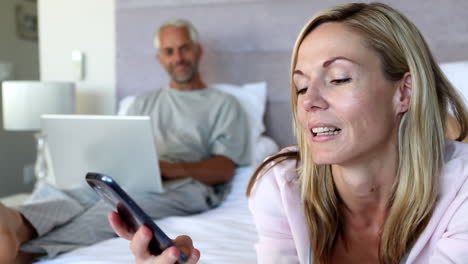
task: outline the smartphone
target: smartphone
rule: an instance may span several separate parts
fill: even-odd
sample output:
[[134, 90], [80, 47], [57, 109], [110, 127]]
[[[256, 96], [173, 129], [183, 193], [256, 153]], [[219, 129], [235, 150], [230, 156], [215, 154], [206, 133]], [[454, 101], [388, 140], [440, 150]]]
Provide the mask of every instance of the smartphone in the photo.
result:
[[[153, 238], [149, 245], [149, 251], [154, 255], [158, 255], [162, 253], [162, 251], [169, 247], [174, 246], [173, 242], [136, 203], [118, 184], [118, 183], [109, 176], [98, 173], [89, 172], [86, 176], [86, 181], [101, 197], [105, 201], [113, 207], [118, 213], [120, 217], [131, 230], [135, 232], [143, 225], [145, 225], [153, 231]], [[188, 258], [181, 252], [178, 262], [182, 263], [186, 262]]]

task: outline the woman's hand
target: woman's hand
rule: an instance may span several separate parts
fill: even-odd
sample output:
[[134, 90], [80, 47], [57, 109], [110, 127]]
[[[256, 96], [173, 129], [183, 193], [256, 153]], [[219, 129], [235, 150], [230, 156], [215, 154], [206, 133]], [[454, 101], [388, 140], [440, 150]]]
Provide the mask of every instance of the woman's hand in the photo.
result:
[[200, 252], [196, 249], [193, 246], [191, 238], [187, 236], [179, 236], [174, 241], [177, 247], [173, 246], [166, 249], [158, 256], [151, 255], [148, 249], [149, 242], [151, 241], [153, 235], [151, 230], [147, 226], [142, 226], [135, 234], [130, 230], [128, 226], [124, 223], [116, 212], [109, 212], [108, 218], [111, 225], [115, 232], [121, 237], [131, 241], [130, 248], [138, 264], [171, 264], [176, 263], [180, 255], [180, 249], [190, 259], [185, 263], [190, 264], [196, 264], [200, 257]]

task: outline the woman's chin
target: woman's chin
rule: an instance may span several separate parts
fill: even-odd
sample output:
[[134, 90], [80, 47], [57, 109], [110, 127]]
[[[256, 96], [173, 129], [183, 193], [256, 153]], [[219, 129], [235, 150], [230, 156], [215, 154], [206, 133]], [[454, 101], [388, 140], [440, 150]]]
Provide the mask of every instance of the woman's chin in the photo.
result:
[[338, 164], [344, 161], [344, 157], [340, 157], [339, 153], [333, 153], [329, 152], [325, 153], [322, 152], [318, 153], [312, 153], [312, 159], [315, 164], [320, 165], [325, 165]]
[[315, 164], [320, 165], [327, 165], [334, 164], [336, 163], [332, 160], [334, 159], [324, 158], [314, 158], [313, 160]]

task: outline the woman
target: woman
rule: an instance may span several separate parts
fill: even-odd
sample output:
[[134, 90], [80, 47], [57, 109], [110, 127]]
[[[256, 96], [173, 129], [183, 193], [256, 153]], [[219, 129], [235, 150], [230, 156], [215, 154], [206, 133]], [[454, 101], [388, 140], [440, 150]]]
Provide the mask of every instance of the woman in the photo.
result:
[[[467, 260], [468, 236], [468, 167], [468, 150], [465, 144], [444, 140], [444, 130], [447, 110], [450, 106], [460, 128], [459, 140], [468, 134], [468, 114], [458, 95], [439, 69], [418, 30], [405, 17], [383, 3], [341, 5], [322, 12], [306, 24], [295, 45], [292, 62], [292, 103], [298, 146], [287, 148], [264, 162], [252, 179], [247, 192], [250, 196], [250, 205], [260, 237], [256, 247], [259, 263], [462, 263]], [[116, 215], [111, 213], [110, 217], [115, 229], [121, 236], [132, 240], [132, 250], [139, 263], [174, 263], [179, 251], [174, 248], [167, 249], [156, 261], [146, 250], [151, 235], [144, 227], [134, 235], [126, 231]], [[180, 238], [175, 242], [185, 245], [185, 253], [192, 253], [191, 264], [197, 261], [199, 253], [187, 238]]]
[[286, 149], [263, 164], [249, 186], [250, 205], [259, 233], [257, 248], [259, 263], [468, 263], [468, 172], [468, 145], [444, 140], [445, 120], [450, 106], [460, 126], [459, 140], [467, 136], [468, 116], [462, 101], [440, 70], [421, 35], [412, 23], [395, 10], [383, 4], [368, 4], [349, 4], [335, 7], [321, 13], [305, 26], [296, 43], [292, 63], [292, 100], [298, 147]]

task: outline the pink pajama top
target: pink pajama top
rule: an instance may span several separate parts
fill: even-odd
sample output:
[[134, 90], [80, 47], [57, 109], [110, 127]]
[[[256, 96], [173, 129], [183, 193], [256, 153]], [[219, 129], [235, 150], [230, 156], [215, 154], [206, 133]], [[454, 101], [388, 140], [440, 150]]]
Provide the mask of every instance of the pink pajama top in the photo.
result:
[[[262, 264], [283, 263], [299, 263], [304, 264], [313, 263], [310, 259], [310, 246], [307, 227], [300, 195], [300, 188], [296, 177], [295, 160], [287, 160], [277, 164], [260, 177], [255, 185], [249, 200], [250, 211], [252, 212], [258, 233], [258, 240], [255, 246], [257, 254], [258, 263]], [[431, 263], [435, 264], [454, 263], [468, 263], [468, 144], [447, 140], [445, 150], [445, 162], [440, 179], [440, 191], [433, 215], [429, 223], [412, 248], [401, 263]]]

